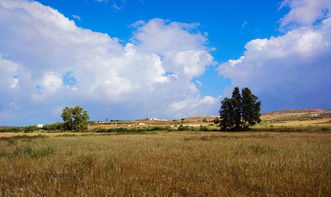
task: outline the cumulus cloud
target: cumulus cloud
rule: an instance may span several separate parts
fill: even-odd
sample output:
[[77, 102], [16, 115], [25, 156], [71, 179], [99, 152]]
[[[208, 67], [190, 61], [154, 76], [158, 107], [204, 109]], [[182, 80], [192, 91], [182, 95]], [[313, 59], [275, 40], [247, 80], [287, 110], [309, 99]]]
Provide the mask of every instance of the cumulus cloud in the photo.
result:
[[[30, 124], [45, 121], [59, 120], [58, 114], [64, 105], [81, 105], [87, 108], [94, 119], [103, 119], [107, 118], [126, 119], [148, 117], [176, 118], [180, 116], [212, 113], [217, 107], [217, 99], [210, 97], [201, 96], [193, 80], [205, 71], [205, 67], [214, 63], [213, 59], [208, 50], [206, 37], [199, 33], [196, 29], [197, 25], [165, 21], [161, 19], [154, 19], [141, 23], [135, 27], [131, 41], [123, 45], [117, 38], [113, 38], [108, 35], [77, 27], [74, 21], [70, 20], [54, 9], [34, 1], [20, 0], [1, 0], [0, 5], [0, 56], [1, 80], [0, 89], [1, 95], [7, 95], [0, 98], [0, 110], [1, 124]], [[12, 114], [6, 118], [7, 113]]]
[[327, 18], [331, 16], [331, 1], [329, 0], [286, 0], [281, 3], [281, 8], [285, 7], [289, 7], [290, 8], [290, 12], [281, 19], [281, 27], [283, 27], [291, 25], [297, 26], [298, 25], [311, 25], [317, 21], [317, 20], [321, 20]]
[[[269, 111], [281, 109], [298, 108], [330, 108], [331, 86], [331, 18], [326, 18], [319, 25], [311, 26], [304, 26], [288, 32], [284, 35], [267, 39], [259, 39], [253, 40], [246, 44], [246, 50], [243, 56], [236, 60], [231, 60], [221, 65], [219, 68], [220, 73], [232, 80], [233, 86], [250, 87], [260, 97], [263, 102], [263, 107], [264, 111]], [[228, 95], [232, 88], [228, 88], [224, 93]]]

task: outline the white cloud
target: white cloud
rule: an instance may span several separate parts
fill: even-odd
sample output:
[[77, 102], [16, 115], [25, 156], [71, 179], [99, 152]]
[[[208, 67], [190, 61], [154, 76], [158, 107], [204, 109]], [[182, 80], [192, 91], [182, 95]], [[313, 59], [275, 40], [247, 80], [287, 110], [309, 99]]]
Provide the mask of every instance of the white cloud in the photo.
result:
[[168, 108], [169, 113], [171, 113], [175, 111], [177, 112], [174, 116], [174, 118], [181, 118], [189, 116], [194, 116], [198, 114], [194, 112], [199, 109], [199, 114], [197, 115], [210, 115], [210, 112], [214, 111], [218, 107], [214, 105], [220, 101], [218, 100], [220, 99], [209, 96], [205, 96], [201, 98], [186, 98], [185, 100], [173, 102]]
[[[7, 96], [0, 98], [0, 114], [11, 110], [13, 118], [2, 118], [0, 124], [11, 124], [17, 122], [29, 124], [59, 119], [53, 116], [54, 112], [66, 105], [82, 105], [89, 110], [93, 118], [99, 119], [109, 117], [118, 119], [125, 118], [158, 117], [171, 118], [179, 114], [183, 116], [203, 113], [209, 114], [217, 110], [217, 100], [210, 97], [201, 97], [195, 84], [192, 80], [203, 73], [206, 66], [213, 64], [213, 59], [206, 46], [207, 38], [196, 31], [197, 24], [190, 24], [171, 22], [159, 19], [155, 19], [142, 23], [136, 27], [132, 42], [124, 45], [120, 44], [118, 40], [108, 35], [77, 27], [74, 22], [65, 17], [58, 11], [34, 1], [20, 0], [1, 0], [0, 5], [0, 55], [0, 62], [2, 83], [0, 85], [0, 92]], [[180, 102], [186, 107], [179, 108], [170, 107]], [[7, 109], [11, 102], [16, 104], [17, 108]]]
[[[278, 109], [301, 108], [330, 108], [331, 104], [329, 99], [331, 95], [331, 19], [329, 18], [322, 21], [320, 25], [316, 26], [307, 26], [296, 29], [286, 33], [285, 35], [268, 39], [258, 39], [250, 41], [246, 46], [246, 50], [243, 56], [236, 60], [230, 60], [219, 67], [220, 73], [232, 80], [233, 86], [250, 87], [262, 100], [264, 110], [269, 111]], [[225, 93], [228, 95], [232, 88], [228, 88]]]
[[126, 1], [126, 0], [119, 1], [115, 0], [110, 0], [112, 1], [106, 0], [94, 0], [95, 2], [107, 4], [109, 2], [111, 2], [111, 8], [115, 11], [119, 11], [123, 9], [123, 6], [119, 5], [127, 2]]
[[283, 7], [287, 7], [287, 5], [290, 9], [290, 12], [285, 16], [281, 19], [281, 27], [284, 27], [290, 25], [311, 25], [316, 22], [316, 20], [324, 19], [331, 16], [331, 1], [329, 0], [284, 0], [281, 5], [281, 9]]
[[81, 20], [81, 17], [77, 15], [72, 15], [73, 18], [77, 20]]
[[190, 24], [166, 21], [161, 19], [153, 19], [146, 24], [139, 20], [134, 26], [139, 27], [134, 37], [133, 41], [139, 44], [139, 48], [143, 49], [145, 51], [160, 53], [163, 53], [173, 51], [177, 52], [180, 51], [185, 51], [195, 49], [206, 50], [205, 44], [207, 40], [201, 33], [192, 33], [191, 31], [195, 29], [199, 24]]
[[248, 21], [245, 21], [243, 22], [241, 27], [244, 28], [248, 25]]
[[118, 6], [116, 2], [113, 2], [113, 3], [111, 7], [116, 10], [118, 11], [122, 9], [122, 8]]
[[41, 84], [41, 88], [45, 88], [48, 91], [52, 92], [56, 91], [63, 86], [63, 83], [61, 77], [52, 72], [48, 73], [45, 73], [44, 77], [42, 79]]
[[108, 0], [94, 0], [97, 2], [108, 2]]
[[19, 65], [15, 64], [15, 63], [5, 59], [4, 60], [2, 56], [0, 56], [0, 69], [2, 74], [1, 75], [1, 81], [0, 88], [3, 90], [8, 90], [17, 88], [19, 86], [18, 84], [19, 82], [17, 78], [15, 77], [18, 69], [19, 67]]

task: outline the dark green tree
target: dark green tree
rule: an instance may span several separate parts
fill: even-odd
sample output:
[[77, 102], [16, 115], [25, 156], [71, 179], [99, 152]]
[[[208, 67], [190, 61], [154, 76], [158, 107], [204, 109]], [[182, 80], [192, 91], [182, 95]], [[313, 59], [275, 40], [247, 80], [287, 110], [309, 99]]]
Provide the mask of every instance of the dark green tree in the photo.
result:
[[232, 102], [233, 110], [234, 128], [235, 129], [240, 129], [242, 126], [241, 114], [242, 108], [242, 99], [239, 88], [237, 87], [235, 87], [232, 93], [231, 104]]
[[242, 91], [241, 96], [242, 94], [242, 115], [243, 127], [244, 129], [248, 129], [249, 127], [261, 122], [260, 115], [261, 101], [258, 101], [258, 100], [257, 96], [254, 95], [249, 88], [243, 88]]
[[219, 125], [220, 123], [221, 130], [229, 130], [234, 128], [235, 122], [235, 115], [233, 103], [232, 99], [228, 98], [225, 98], [221, 103], [221, 107], [219, 112], [220, 114], [220, 119], [218, 119]]
[[260, 109], [261, 103], [255, 95], [251, 91], [249, 88], [242, 89], [241, 94], [239, 88], [235, 87], [232, 93], [232, 98], [226, 98], [221, 102], [221, 106], [219, 111], [220, 117], [217, 122], [219, 123], [221, 130], [246, 130], [251, 126], [261, 121], [260, 116]]
[[87, 112], [83, 108], [79, 106], [76, 106], [72, 108], [70, 107], [65, 107], [62, 112], [61, 117], [63, 118], [64, 124], [65, 129], [70, 130], [75, 130], [79, 131], [82, 130], [87, 129], [88, 125], [88, 124], [87, 120], [90, 118]]

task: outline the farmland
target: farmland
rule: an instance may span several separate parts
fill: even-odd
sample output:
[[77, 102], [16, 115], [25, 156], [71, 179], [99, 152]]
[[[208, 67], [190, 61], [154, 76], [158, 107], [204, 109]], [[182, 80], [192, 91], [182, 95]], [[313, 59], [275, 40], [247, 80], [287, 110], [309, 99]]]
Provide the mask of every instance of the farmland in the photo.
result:
[[214, 196], [330, 196], [331, 192], [330, 182], [331, 178], [331, 133], [327, 132], [305, 133], [248, 132], [244, 133], [222, 133], [163, 132], [154, 134], [134, 135], [87, 135], [83, 136], [67, 135], [56, 135], [29, 137], [30, 135], [7, 139], [0, 142], [0, 190], [3, 196], [104, 196], [108, 195], [169, 196], [201, 196], [205, 195]]
[[[292, 127], [299, 127], [302, 129], [305, 127], [327, 127], [331, 126], [331, 110], [311, 109], [307, 109], [303, 110], [289, 110], [279, 111], [263, 114], [261, 115], [262, 123], [256, 126], [255, 128], [264, 128], [262, 129], [273, 127], [277, 128]], [[190, 127], [209, 126], [213, 130], [219, 130], [215, 127], [214, 122], [215, 117], [211, 116], [198, 116], [196, 117], [191, 117], [179, 119], [169, 120], [162, 120], [148, 119], [129, 121], [109, 121], [105, 122], [99, 121], [92, 122], [89, 127], [90, 131], [97, 128], [132, 128], [136, 127], [140, 128], [155, 127], [165, 127], [176, 128], [180, 125]]]
[[[190, 131], [151, 131], [144, 133], [122, 133], [112, 132], [96, 133], [91, 130], [83, 133], [65, 132], [0, 133], [0, 196], [331, 196], [331, 133], [329, 129], [328, 117], [310, 120], [284, 120], [290, 115], [285, 113], [266, 114], [263, 118], [264, 122], [247, 132], [212, 132]], [[189, 119], [180, 124], [206, 123], [207, 127], [211, 123], [198, 117], [193, 120]], [[307, 114], [307, 112], [293, 112], [290, 116]]]

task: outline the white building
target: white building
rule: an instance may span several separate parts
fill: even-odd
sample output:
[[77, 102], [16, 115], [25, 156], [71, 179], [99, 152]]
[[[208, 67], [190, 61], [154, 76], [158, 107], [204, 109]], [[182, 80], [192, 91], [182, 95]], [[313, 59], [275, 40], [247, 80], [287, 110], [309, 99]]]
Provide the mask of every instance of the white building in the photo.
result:
[[44, 124], [37, 124], [36, 127], [39, 128], [43, 128]]

